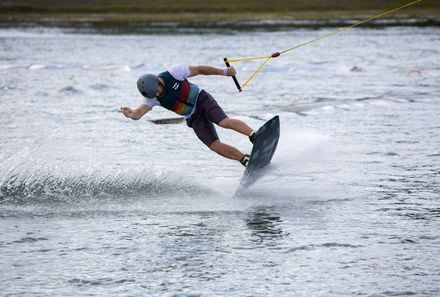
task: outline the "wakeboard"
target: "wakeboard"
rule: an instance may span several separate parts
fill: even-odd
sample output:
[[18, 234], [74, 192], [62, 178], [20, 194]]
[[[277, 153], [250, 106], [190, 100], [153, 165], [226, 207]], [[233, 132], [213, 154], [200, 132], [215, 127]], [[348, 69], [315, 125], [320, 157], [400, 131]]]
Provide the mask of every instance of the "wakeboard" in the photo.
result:
[[268, 121], [257, 131], [253, 147], [248, 165], [241, 180], [238, 191], [248, 187], [257, 181], [260, 177], [264, 175], [265, 168], [270, 162], [276, 150], [280, 133], [280, 126], [279, 115], [274, 117]]

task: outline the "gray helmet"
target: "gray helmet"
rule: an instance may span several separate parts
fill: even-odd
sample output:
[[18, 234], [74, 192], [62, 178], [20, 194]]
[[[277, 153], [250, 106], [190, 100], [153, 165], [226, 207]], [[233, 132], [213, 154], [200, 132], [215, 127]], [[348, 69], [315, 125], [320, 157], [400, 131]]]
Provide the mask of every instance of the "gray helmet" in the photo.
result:
[[156, 76], [152, 74], [144, 74], [138, 79], [137, 83], [137, 87], [139, 91], [144, 97], [149, 98], [153, 98], [156, 96], [157, 88], [158, 84]]

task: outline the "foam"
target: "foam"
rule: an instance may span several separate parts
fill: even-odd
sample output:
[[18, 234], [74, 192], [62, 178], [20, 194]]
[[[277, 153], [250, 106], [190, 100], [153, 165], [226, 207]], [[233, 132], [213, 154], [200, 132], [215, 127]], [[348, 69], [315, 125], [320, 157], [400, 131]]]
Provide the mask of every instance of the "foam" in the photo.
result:
[[292, 130], [288, 131], [282, 130], [276, 154], [274, 155], [273, 162], [278, 166], [284, 166], [295, 165], [299, 162], [307, 162], [307, 159], [311, 158], [316, 159], [316, 156], [321, 155], [324, 145], [329, 141], [330, 137], [314, 130], [306, 130], [298, 131]]

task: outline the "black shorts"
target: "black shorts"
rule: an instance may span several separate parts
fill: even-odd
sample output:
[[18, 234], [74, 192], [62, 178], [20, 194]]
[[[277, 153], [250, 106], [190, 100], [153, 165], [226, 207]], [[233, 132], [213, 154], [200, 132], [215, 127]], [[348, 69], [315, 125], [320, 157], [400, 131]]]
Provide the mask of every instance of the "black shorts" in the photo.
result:
[[203, 90], [201, 90], [198, 97], [196, 105], [196, 109], [194, 113], [187, 121], [187, 125], [193, 129], [197, 136], [206, 146], [210, 147], [213, 142], [219, 139], [213, 123], [217, 124], [228, 117], [223, 110], [216, 101], [210, 94]]

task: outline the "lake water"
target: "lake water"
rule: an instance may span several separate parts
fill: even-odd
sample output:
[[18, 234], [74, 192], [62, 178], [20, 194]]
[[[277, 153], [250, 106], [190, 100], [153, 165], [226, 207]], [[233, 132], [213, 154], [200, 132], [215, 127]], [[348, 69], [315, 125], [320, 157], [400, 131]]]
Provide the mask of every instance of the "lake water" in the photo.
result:
[[[243, 120], [256, 129], [274, 115], [281, 115], [281, 140], [267, 175], [238, 197], [234, 196], [244, 169], [238, 162], [225, 159], [208, 150], [185, 124], [155, 125], [147, 120], [175, 116], [164, 109], [156, 108], [139, 121], [128, 120], [118, 111], [120, 106], [137, 107], [142, 101], [136, 87], [136, 79], [145, 72], [157, 73], [176, 63], [223, 67], [223, 59], [267, 55], [331, 32], [334, 28], [282, 28], [278, 30], [158, 32], [109, 32], [41, 27], [2, 27], [0, 32], [0, 292], [4, 296], [440, 296], [440, 28], [404, 26], [350, 30], [271, 60], [242, 92], [238, 93], [230, 77], [201, 76], [190, 79], [213, 95], [228, 113]], [[248, 153], [252, 148], [246, 137], [220, 128], [218, 132], [222, 140]], [[259, 66], [258, 62], [234, 63], [242, 82]]]

